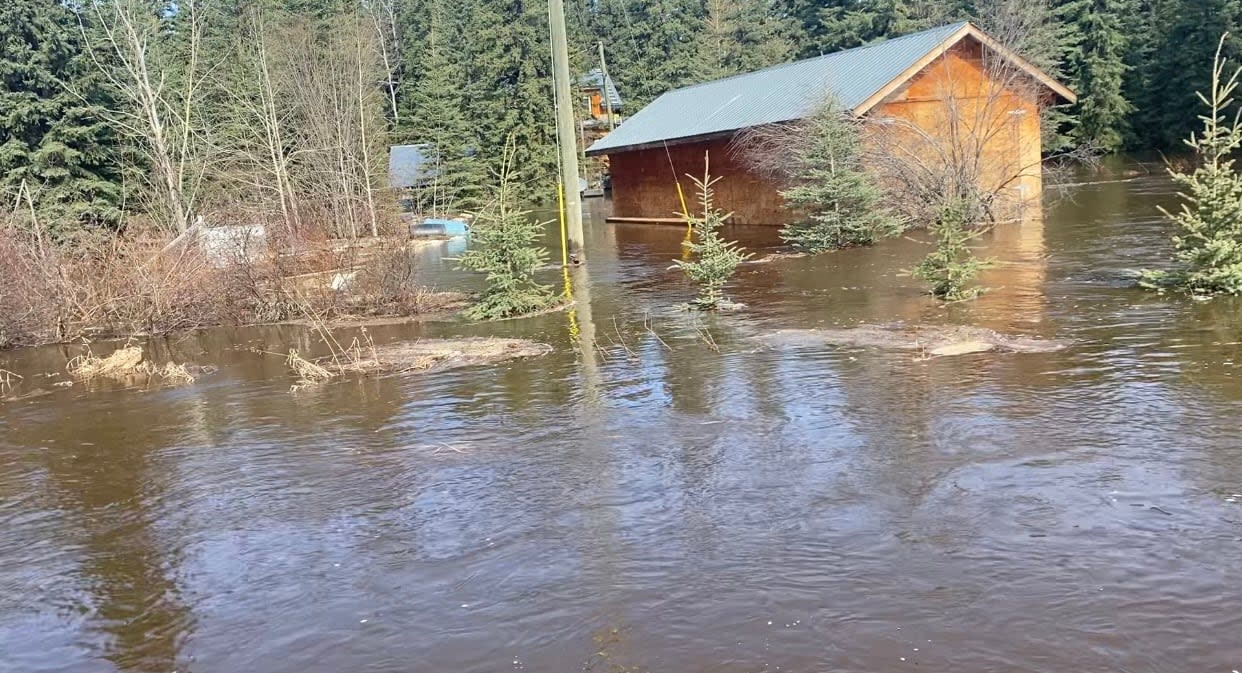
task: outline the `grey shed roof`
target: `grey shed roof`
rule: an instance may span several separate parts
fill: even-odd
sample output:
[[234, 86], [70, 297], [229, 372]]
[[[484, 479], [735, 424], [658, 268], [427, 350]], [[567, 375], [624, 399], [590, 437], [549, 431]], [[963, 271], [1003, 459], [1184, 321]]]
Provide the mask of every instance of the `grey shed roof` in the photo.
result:
[[389, 186], [393, 188], [407, 188], [420, 186], [436, 177], [436, 169], [429, 154], [432, 147], [428, 144], [390, 146], [389, 171]]
[[803, 118], [832, 95], [845, 107], [853, 110], [970, 24], [961, 22], [826, 55], [674, 90], [663, 94], [611, 133], [591, 146], [587, 153], [593, 155], [665, 141], [707, 135]]
[[623, 103], [622, 99], [610, 74], [606, 79], [599, 68], [591, 69], [582, 79], [581, 83], [584, 88], [601, 88], [601, 82], [604, 82], [603, 90], [614, 111], [619, 111]]

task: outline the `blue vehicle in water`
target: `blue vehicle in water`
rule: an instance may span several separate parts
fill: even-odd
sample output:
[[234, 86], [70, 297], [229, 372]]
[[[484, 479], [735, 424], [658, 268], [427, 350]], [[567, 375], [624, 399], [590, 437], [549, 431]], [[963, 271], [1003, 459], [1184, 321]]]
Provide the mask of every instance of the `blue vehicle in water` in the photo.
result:
[[400, 199], [404, 219], [409, 223], [409, 234], [413, 237], [434, 237], [461, 238], [469, 235], [469, 219], [465, 217], [428, 217], [420, 215], [412, 191], [433, 185], [440, 176], [440, 171], [432, 158], [431, 146], [427, 144], [394, 146], [390, 148], [389, 165], [389, 187], [404, 191], [404, 198]]
[[469, 232], [469, 224], [465, 219], [431, 218], [425, 218], [419, 222], [410, 225], [410, 235], [414, 237], [437, 237], [460, 238], [468, 236]]

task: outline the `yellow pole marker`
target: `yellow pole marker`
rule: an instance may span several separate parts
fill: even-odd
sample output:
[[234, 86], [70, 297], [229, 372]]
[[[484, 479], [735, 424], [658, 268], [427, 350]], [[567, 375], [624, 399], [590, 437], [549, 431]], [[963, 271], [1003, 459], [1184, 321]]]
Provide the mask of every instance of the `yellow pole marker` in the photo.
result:
[[[568, 247], [565, 202], [564, 196], [565, 192], [563, 182], [558, 182], [558, 212], [561, 238], [562, 258], [562, 263], [563, 267], [568, 267]], [[568, 276], [566, 278], [568, 284]]]
[[686, 217], [688, 223], [688, 227], [691, 227], [690, 220], [690, 215], [681, 184], [678, 180], [676, 186], [679, 199], [682, 210], [682, 214]]
[[[569, 334], [572, 339], [576, 340], [581, 332], [577, 322], [576, 309], [572, 307], [567, 312], [569, 327]], [[569, 267], [565, 266], [563, 270], [564, 294], [567, 300], [572, 303], [574, 299]]]
[[690, 244], [692, 243], [693, 223], [693, 219], [689, 213], [682, 188], [681, 183], [677, 180], [676, 184], [678, 196], [682, 207], [682, 213], [687, 222], [687, 232], [682, 247], [684, 260], [690, 260]]

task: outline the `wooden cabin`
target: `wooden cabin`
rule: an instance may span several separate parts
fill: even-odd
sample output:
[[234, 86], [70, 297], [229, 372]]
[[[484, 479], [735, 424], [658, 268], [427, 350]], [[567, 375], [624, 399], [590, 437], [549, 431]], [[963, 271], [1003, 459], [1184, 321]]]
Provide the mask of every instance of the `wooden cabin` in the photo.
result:
[[583, 76], [580, 83], [586, 115], [588, 120], [607, 124], [611, 112], [615, 121], [621, 112], [623, 101], [611, 77], [604, 74], [601, 69], [595, 68]]
[[705, 152], [710, 158], [711, 176], [721, 178], [715, 189], [717, 207], [732, 214], [733, 223], [783, 225], [795, 217], [783, 207], [779, 181], [758, 169], [739, 139], [754, 127], [795, 122], [815, 112], [830, 100], [868, 120], [868, 142], [894, 143], [907, 155], [929, 163], [950, 155], [970, 155], [982, 188], [999, 192], [1016, 207], [1038, 202], [1042, 191], [1040, 108], [1058, 101], [1075, 102], [1075, 93], [1009, 50], [968, 21], [800, 61], [667, 92], [589, 148], [588, 156], [606, 155], [610, 161], [615, 221], [680, 221], [679, 182], [687, 200], [695, 198], [687, 175], [703, 175]]

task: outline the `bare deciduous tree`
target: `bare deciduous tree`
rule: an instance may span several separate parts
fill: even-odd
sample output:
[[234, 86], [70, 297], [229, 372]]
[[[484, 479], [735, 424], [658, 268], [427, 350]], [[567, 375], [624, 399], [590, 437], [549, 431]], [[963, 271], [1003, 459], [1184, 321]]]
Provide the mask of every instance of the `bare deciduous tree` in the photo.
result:
[[362, 15], [350, 14], [337, 19], [331, 31], [323, 35], [304, 22], [291, 27], [285, 40], [292, 66], [288, 75], [290, 98], [285, 104], [294, 106], [306, 140], [306, 150], [297, 160], [299, 188], [331, 219], [334, 235], [354, 238], [366, 231], [375, 237], [380, 231], [380, 207], [377, 197], [383, 176], [381, 168], [387, 147], [383, 117], [384, 97], [378, 85], [385, 79], [375, 32]]
[[[295, 235], [301, 228], [301, 195], [295, 186], [294, 163], [304, 142], [296, 109], [289, 105], [288, 74], [294, 66], [284, 45], [282, 15], [269, 16], [257, 5], [244, 17], [236, 45], [236, 71], [217, 83], [223, 101], [222, 126], [218, 141], [228, 160], [221, 176], [223, 181], [241, 183], [251, 197], [247, 200], [259, 207], [278, 209], [283, 238]], [[262, 214], [259, 219], [271, 222], [271, 217]]]
[[[1047, 86], [1032, 74], [1032, 68], [1050, 64], [1056, 55], [1040, 53], [1038, 65], [1017, 56], [1023, 46], [1032, 46], [1031, 37], [1046, 29], [1047, 12], [1038, 1], [993, 0], [987, 23], [994, 32], [982, 42], [968, 37], [927, 66], [905, 89], [854, 122], [857, 133], [864, 138], [864, 164], [882, 181], [890, 208], [914, 224], [931, 222], [946, 204], [965, 211], [970, 222], [981, 224], [1019, 217], [1038, 206], [1044, 180], [1044, 159], [1039, 128], [1044, 111], [1055, 101]], [[789, 158], [808, 146], [811, 127], [809, 120], [752, 129], [738, 138], [737, 147], [760, 172], [789, 186]], [[1088, 148], [1074, 148], [1072, 156], [1086, 159], [1092, 155]]]
[[402, 51], [400, 25], [398, 21], [398, 0], [363, 0], [364, 6], [371, 16], [378, 39], [378, 44], [386, 78], [384, 85], [387, 92], [392, 123], [394, 127], [399, 121], [397, 94], [401, 66], [400, 57]]
[[[133, 138], [150, 166], [154, 200], [172, 231], [185, 233], [192, 223], [198, 187], [207, 161], [207, 145], [198, 113], [199, 104], [204, 92], [205, 67], [202, 58], [205, 18], [204, 0], [183, 0], [178, 3], [177, 19], [183, 53], [175, 53], [170, 33], [162, 29], [162, 17], [140, 0], [91, 0], [83, 11], [91, 11], [103, 43], [101, 52], [91, 51], [90, 55], [97, 68], [119, 94], [125, 105], [109, 111], [110, 121]], [[82, 23], [87, 45], [93, 43]]]
[[1042, 85], [1025, 69], [998, 49], [1009, 49], [998, 43], [990, 45], [965, 40], [929, 66], [922, 77], [925, 89], [908, 99], [892, 102], [868, 119], [864, 132], [868, 140], [867, 163], [886, 186], [894, 207], [913, 221], [932, 222], [939, 211], [950, 204], [964, 209], [967, 222], [983, 223], [1023, 216], [1024, 210], [1037, 205], [1042, 189], [1042, 149], [1039, 129], [1040, 115], [1049, 98]]

